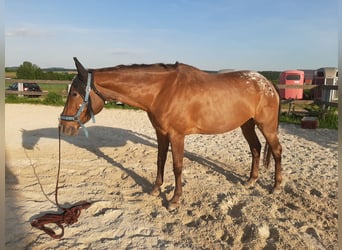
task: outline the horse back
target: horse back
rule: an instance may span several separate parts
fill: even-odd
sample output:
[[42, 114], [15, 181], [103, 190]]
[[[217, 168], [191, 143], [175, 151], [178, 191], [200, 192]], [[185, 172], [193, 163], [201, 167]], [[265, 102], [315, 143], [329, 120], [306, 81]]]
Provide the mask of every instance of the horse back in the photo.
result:
[[174, 82], [161, 90], [155, 104], [153, 117], [158, 117], [159, 121], [154, 122], [166, 132], [170, 127], [177, 131], [182, 131], [186, 134], [199, 133], [208, 134], [219, 133], [229, 131], [238, 127], [251, 118], [255, 117], [257, 108], [261, 102], [276, 101], [276, 91], [272, 84], [265, 78], [256, 72], [250, 71], [239, 71], [220, 74], [211, 74], [190, 68], [185, 67], [180, 69]]

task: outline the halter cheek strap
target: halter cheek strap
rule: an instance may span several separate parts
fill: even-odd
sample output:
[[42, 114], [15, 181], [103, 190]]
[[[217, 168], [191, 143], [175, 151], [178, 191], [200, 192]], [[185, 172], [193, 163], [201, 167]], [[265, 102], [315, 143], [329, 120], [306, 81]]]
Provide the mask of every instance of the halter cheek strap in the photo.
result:
[[[77, 121], [84, 131], [86, 137], [88, 138], [88, 132], [85, 126], [81, 121], [79, 118], [82, 113], [84, 109], [88, 104], [89, 100], [89, 94], [90, 94], [92, 78], [92, 74], [88, 72], [88, 76], [86, 88], [86, 93], [82, 103], [79, 108], [76, 114], [77, 115], [71, 116], [73, 115], [62, 115], [60, 116], [60, 120], [69, 121]], [[95, 122], [95, 118], [92, 110], [90, 110], [91, 118], [93, 122], [94, 124]]]

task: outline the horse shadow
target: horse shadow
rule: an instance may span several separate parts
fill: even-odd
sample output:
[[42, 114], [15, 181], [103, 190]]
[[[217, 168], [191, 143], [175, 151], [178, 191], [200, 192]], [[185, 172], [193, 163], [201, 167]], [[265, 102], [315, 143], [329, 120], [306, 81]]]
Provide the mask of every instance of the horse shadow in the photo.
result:
[[[133, 170], [125, 166], [109, 155], [105, 154], [101, 149], [101, 147], [108, 147], [117, 148], [125, 146], [129, 141], [135, 144], [141, 144], [153, 148], [155, 148], [156, 152], [158, 147], [156, 139], [143, 134], [124, 129], [111, 127], [99, 126], [92, 126], [87, 128], [89, 133], [89, 138], [87, 138], [81, 133], [77, 136], [67, 136], [61, 135], [61, 140], [73, 145], [87, 150], [99, 158], [104, 159], [113, 166], [118, 168], [124, 172], [134, 180], [142, 188], [142, 192], [148, 193], [152, 190], [153, 184], [148, 180], [141, 176]], [[185, 150], [184, 157], [196, 162], [216, 172], [225, 176], [227, 180], [235, 184], [242, 183], [245, 177], [226, 169], [224, 164]], [[41, 128], [43, 129], [29, 130], [22, 130], [22, 146], [26, 149], [34, 149], [41, 138], [59, 139], [58, 128]]]
[[[153, 141], [153, 138], [150, 138], [144, 135], [135, 133], [131, 131], [117, 128], [98, 126], [93, 126], [86, 129], [89, 131], [89, 138], [85, 137], [81, 132], [78, 136], [67, 136], [61, 135], [61, 140], [77, 147], [85, 149], [99, 158], [104, 159], [113, 166], [118, 168], [125, 172], [129, 176], [133, 178], [137, 184], [141, 186], [144, 192], [148, 192], [152, 185], [148, 180], [142, 177], [132, 170], [123, 165], [110, 156], [104, 153], [101, 147], [108, 147], [117, 148], [125, 146], [128, 141], [145, 145], [151, 147], [158, 147]], [[59, 137], [58, 128], [42, 128], [44, 129], [28, 130], [22, 130], [22, 147], [26, 149], [33, 149], [37, 146], [40, 139], [43, 138], [56, 139], [56, 144]]]

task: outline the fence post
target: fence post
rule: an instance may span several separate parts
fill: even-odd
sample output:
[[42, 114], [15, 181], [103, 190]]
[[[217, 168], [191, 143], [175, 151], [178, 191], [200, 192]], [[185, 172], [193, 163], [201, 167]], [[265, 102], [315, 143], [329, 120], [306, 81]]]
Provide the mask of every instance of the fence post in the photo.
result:
[[332, 101], [331, 98], [332, 89], [325, 87], [327, 85], [323, 85], [325, 86], [322, 86], [322, 94], [321, 98], [322, 106], [321, 105], [322, 113], [322, 119], [325, 119], [325, 117], [327, 113], [329, 110], [330, 106], [327, 104]]
[[18, 82], [18, 91], [21, 91], [23, 93], [17, 95], [20, 97], [24, 97], [23, 96], [24, 87], [22, 82]]

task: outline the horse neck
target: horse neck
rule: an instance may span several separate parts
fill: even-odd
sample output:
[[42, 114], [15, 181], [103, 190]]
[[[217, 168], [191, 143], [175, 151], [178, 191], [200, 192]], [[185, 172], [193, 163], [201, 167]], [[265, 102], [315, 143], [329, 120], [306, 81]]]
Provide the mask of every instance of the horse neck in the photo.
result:
[[168, 72], [168, 71], [153, 72], [145, 71], [135, 71], [118, 72], [96, 72], [94, 76], [94, 81], [99, 91], [109, 100], [119, 101], [146, 111], [149, 111], [155, 99], [162, 87], [167, 82], [174, 81], [177, 75], [175, 71]]

